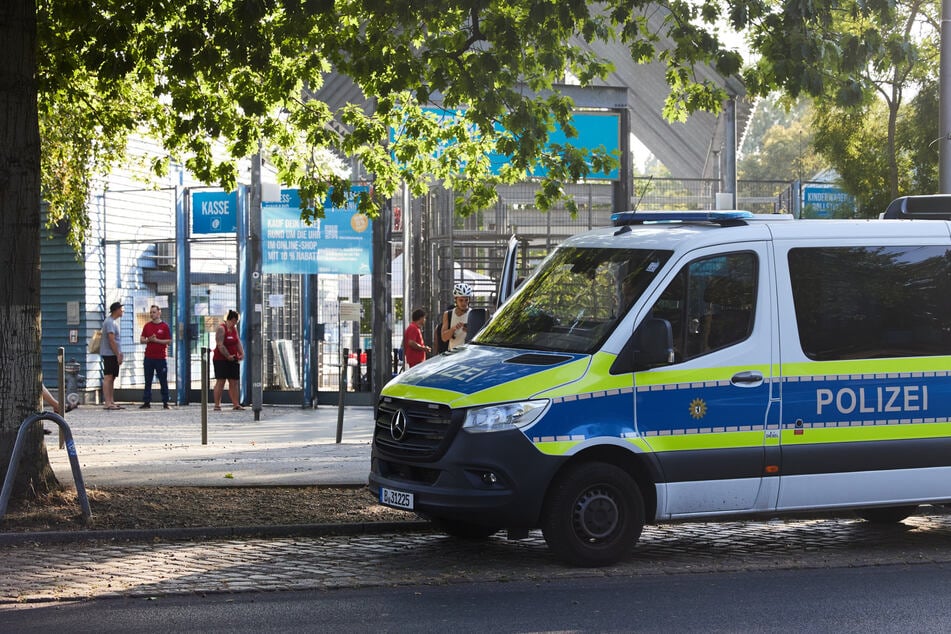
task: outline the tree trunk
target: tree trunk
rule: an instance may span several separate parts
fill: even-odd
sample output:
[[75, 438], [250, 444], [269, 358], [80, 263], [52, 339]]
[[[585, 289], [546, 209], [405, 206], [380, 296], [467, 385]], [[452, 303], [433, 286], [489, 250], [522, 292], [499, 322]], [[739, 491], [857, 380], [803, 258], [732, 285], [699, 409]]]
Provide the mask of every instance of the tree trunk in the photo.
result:
[[[40, 279], [39, 256], [40, 204], [40, 146], [37, 103], [36, 56], [37, 37], [35, 0], [4, 0], [0, 5], [0, 124], [0, 272], [0, 478], [5, 479], [17, 433], [22, 422], [37, 410], [40, 398]], [[35, 425], [27, 437], [14, 483], [13, 497], [20, 497], [46, 491], [58, 484], [50, 468], [41, 425]]]

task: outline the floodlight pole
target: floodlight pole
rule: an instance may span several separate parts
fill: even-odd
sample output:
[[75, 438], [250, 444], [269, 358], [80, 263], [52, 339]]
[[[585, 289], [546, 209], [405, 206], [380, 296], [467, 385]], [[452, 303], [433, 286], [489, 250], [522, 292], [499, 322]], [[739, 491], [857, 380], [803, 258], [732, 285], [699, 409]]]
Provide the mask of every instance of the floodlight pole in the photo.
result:
[[951, 0], [942, 0], [940, 69], [939, 82], [939, 193], [951, 193], [951, 137]]
[[262, 174], [262, 158], [260, 150], [251, 157], [251, 183], [248, 225], [249, 267], [251, 273], [250, 294], [250, 313], [244, 316], [248, 323], [248, 338], [250, 345], [250, 363], [245, 363], [245, 371], [251, 371], [251, 403], [255, 421], [260, 420], [263, 401], [263, 282], [261, 270], [261, 256]]

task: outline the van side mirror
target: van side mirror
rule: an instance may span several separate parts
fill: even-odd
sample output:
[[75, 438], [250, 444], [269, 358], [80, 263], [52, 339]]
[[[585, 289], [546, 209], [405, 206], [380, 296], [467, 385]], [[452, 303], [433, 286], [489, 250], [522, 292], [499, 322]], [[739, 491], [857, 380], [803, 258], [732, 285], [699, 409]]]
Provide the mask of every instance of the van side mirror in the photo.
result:
[[657, 318], [649, 318], [642, 323], [634, 333], [634, 363], [635, 369], [645, 369], [674, 363], [674, 354], [671, 324], [668, 320]]
[[655, 367], [672, 364], [675, 359], [673, 345], [672, 328], [668, 320], [657, 318], [649, 318], [640, 324], [623, 348], [610, 369], [611, 374], [620, 374], [648, 369]]

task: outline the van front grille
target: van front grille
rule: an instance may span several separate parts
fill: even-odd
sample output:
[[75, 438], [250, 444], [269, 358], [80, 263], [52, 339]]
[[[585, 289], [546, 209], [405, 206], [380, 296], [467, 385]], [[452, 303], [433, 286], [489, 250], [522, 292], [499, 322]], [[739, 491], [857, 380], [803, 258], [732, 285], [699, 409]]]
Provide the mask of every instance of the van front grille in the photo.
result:
[[413, 460], [436, 460], [443, 454], [453, 434], [453, 412], [448, 406], [408, 400], [385, 398], [378, 403], [375, 420], [374, 443], [376, 448], [387, 456]]

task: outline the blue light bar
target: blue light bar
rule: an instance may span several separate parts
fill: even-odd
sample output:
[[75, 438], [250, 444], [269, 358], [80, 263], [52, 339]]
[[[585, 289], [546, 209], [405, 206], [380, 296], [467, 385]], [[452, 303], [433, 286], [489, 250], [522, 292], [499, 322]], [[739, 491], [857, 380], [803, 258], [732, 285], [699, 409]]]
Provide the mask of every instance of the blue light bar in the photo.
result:
[[671, 222], [702, 222], [729, 225], [745, 224], [745, 220], [753, 218], [753, 214], [748, 211], [729, 210], [731, 211], [631, 211], [619, 212], [612, 214], [611, 219], [614, 226], [621, 226], [635, 224]]

